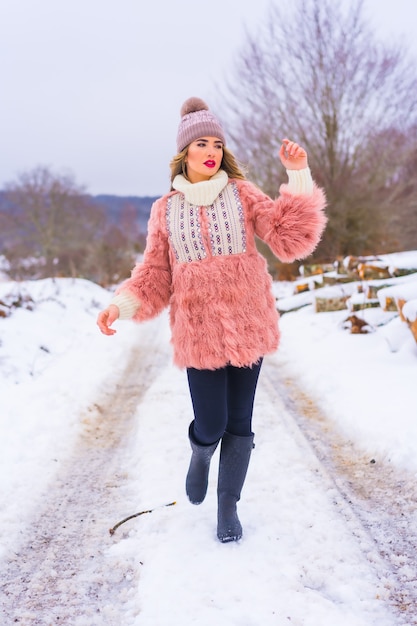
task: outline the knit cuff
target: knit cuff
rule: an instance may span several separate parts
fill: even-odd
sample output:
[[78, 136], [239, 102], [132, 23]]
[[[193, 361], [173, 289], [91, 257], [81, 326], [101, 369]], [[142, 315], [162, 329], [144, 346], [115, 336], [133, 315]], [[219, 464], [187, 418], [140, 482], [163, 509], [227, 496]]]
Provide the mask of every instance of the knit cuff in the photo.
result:
[[136, 313], [140, 306], [140, 302], [133, 296], [128, 293], [120, 293], [113, 298], [110, 303], [117, 306], [119, 310], [119, 319], [124, 320], [131, 319]]
[[314, 185], [310, 170], [307, 166], [307, 168], [299, 170], [286, 170], [289, 179], [288, 186], [288, 192], [295, 194], [313, 194]]

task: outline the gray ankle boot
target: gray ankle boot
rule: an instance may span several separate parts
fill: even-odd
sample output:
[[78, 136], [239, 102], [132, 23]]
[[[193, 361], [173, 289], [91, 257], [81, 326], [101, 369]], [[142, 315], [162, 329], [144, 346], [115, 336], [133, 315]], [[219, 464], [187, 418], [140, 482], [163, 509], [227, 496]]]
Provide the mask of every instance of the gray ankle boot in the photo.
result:
[[240, 540], [242, 536], [242, 527], [237, 514], [237, 503], [240, 498], [241, 492], [245, 479], [249, 463], [252, 450], [254, 446], [253, 442], [254, 434], [244, 437], [238, 436], [225, 432], [221, 443], [218, 485], [218, 519], [217, 536], [222, 543]]
[[211, 459], [216, 449], [219, 442], [208, 445], [201, 445], [195, 440], [194, 431], [194, 421], [189, 426], [189, 438], [192, 451], [192, 455], [189, 468], [186, 479], [186, 492], [188, 497], [192, 504], [198, 505], [205, 499], [208, 483], [208, 477]]

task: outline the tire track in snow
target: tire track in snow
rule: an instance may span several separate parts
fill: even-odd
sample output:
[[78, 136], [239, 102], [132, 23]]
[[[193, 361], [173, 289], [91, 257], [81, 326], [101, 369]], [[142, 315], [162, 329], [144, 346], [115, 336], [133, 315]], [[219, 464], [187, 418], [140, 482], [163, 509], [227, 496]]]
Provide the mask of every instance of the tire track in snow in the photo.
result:
[[353, 443], [343, 438], [315, 404], [297, 385], [295, 381], [287, 377], [277, 362], [272, 360], [264, 370], [263, 375], [270, 394], [278, 396], [288, 411], [287, 425], [301, 446], [305, 446], [312, 450], [318, 459], [323, 480], [336, 488], [338, 495], [334, 503], [349, 525], [352, 533], [360, 543], [363, 553], [370, 556], [370, 562], [377, 576], [389, 589], [391, 605], [405, 626], [417, 625], [417, 560], [416, 556], [417, 534], [417, 488], [414, 475], [383, 463], [376, 462], [356, 449]]
[[157, 337], [160, 326], [149, 326], [149, 333], [143, 333], [140, 345], [133, 348], [125, 368], [116, 382], [110, 381], [108, 390], [83, 420], [83, 431], [75, 447], [72, 457], [62, 462], [57, 474], [40, 504], [39, 513], [25, 531], [25, 538], [17, 550], [10, 551], [7, 563], [2, 568], [0, 622], [6, 626], [13, 624], [24, 626], [50, 626], [57, 624], [81, 626], [128, 624], [126, 610], [131, 614], [135, 607], [134, 594], [137, 587], [137, 556], [119, 558], [107, 552], [114, 542], [109, 535], [109, 528], [131, 511], [136, 494], [130, 494], [127, 467], [130, 435], [136, 427], [134, 417], [142, 396], [158, 372], [158, 364], [169, 356], [160, 350], [164, 342]]

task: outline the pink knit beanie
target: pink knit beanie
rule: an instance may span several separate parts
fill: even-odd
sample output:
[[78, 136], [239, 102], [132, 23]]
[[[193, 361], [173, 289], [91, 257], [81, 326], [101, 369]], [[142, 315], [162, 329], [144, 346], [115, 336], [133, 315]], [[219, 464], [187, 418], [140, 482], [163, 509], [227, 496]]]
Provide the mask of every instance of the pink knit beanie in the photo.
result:
[[225, 145], [225, 139], [224, 132], [219, 121], [210, 111], [206, 103], [199, 98], [191, 97], [185, 101], [181, 108], [181, 121], [178, 129], [177, 140], [177, 151], [180, 152], [193, 141], [201, 137], [207, 136], [219, 138]]

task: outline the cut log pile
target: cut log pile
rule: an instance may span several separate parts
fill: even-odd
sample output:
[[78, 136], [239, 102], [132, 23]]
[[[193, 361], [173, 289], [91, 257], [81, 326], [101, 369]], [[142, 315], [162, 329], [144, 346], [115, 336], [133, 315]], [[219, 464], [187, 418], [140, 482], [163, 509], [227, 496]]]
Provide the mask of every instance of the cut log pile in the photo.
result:
[[[277, 307], [280, 313], [297, 310], [303, 306], [312, 305], [316, 313], [341, 311], [346, 310], [349, 314], [342, 327], [349, 328], [352, 334], [362, 334], [374, 330], [364, 318], [366, 309], [379, 309], [397, 316], [408, 325], [417, 343], [417, 253], [405, 253], [381, 257], [356, 257], [350, 256], [333, 264], [317, 264], [300, 266], [300, 278], [294, 284], [293, 297], [278, 299]], [[398, 260], [403, 255], [407, 255], [407, 262], [394, 265], [389, 262], [391, 256]]]
[[382, 307], [385, 311], [387, 306], [395, 306], [402, 321], [408, 325], [417, 343], [417, 276], [416, 279], [406, 283], [391, 286], [381, 290], [378, 295]]

